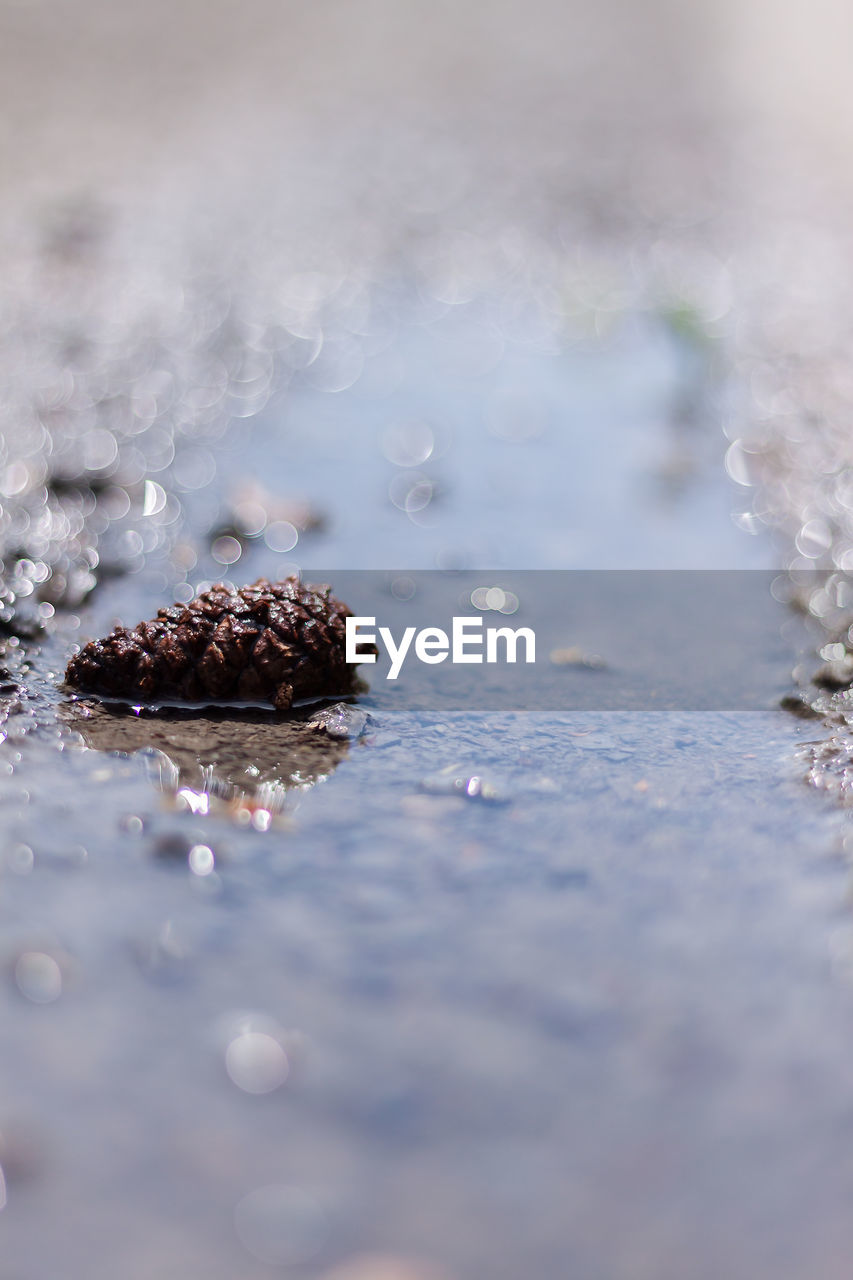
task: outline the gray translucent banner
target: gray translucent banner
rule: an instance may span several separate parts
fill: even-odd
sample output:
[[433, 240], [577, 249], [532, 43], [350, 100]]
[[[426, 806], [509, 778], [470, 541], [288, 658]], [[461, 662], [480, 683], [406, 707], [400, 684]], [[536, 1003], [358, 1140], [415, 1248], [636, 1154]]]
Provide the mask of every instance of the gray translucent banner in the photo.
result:
[[[749, 571], [333, 571], [304, 571], [307, 583], [328, 583], [360, 618], [359, 636], [373, 636], [380, 651], [376, 663], [358, 668], [369, 689], [363, 701], [379, 709], [469, 710], [770, 709], [790, 688], [797, 643], [806, 633], [794, 624], [792, 611], [778, 600], [778, 573]], [[496, 634], [489, 663], [488, 632], [517, 631], [515, 663], [505, 660], [512, 637]], [[387, 678], [408, 629], [410, 641], [396, 679]], [[464, 647], [453, 652], [454, 619], [469, 620], [455, 626], [465, 637]], [[457, 660], [481, 654], [482, 662]], [[418, 652], [435, 658], [433, 662], [419, 660]], [[436, 630], [447, 635], [446, 651]]]

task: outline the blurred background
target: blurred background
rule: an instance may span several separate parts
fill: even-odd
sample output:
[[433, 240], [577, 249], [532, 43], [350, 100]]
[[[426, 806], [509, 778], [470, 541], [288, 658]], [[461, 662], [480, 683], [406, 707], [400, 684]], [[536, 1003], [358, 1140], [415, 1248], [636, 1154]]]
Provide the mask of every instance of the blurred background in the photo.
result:
[[[818, 558], [846, 534], [847, 489], [830, 495], [832, 510], [809, 514], [828, 467], [846, 459], [834, 420], [816, 443], [802, 423], [844, 415], [847, 261], [845, 10], [825, 2], [815, 20], [796, 5], [766, 7], [756, 1], [745, 7], [578, 5], [456, 5], [380, 4], [151, 6], [4, 4], [2, 170], [4, 492], [9, 504], [0, 521], [14, 576], [25, 502], [62, 506], [58, 489], [80, 474], [135, 495], [146, 479], [158, 485], [143, 542], [178, 542], [182, 494], [212, 488], [203, 520], [216, 522], [212, 502], [258, 501], [251, 484], [273, 467], [279, 497], [318, 508], [333, 500], [350, 564], [379, 564], [393, 535], [402, 562], [624, 567], [785, 563], [799, 531]], [[139, 529], [120, 526], [126, 497], [111, 491], [94, 520], [66, 507], [55, 528], [47, 514], [21, 560], [45, 563], [56, 580], [40, 592], [54, 605], [70, 574], [84, 594], [96, 559], [133, 560]], [[229, 432], [248, 456], [226, 486], [212, 443]], [[741, 531], [784, 530], [771, 552], [732, 532], [732, 513]], [[342, 543], [315, 543], [316, 562], [337, 563]], [[198, 547], [169, 563], [167, 578], [179, 577]], [[733, 495], [719, 464], [729, 445]], [[511, 534], [497, 514], [516, 511]]]
[[[367, 696], [369, 718], [338, 739], [264, 716], [131, 717], [68, 703], [60, 680], [73, 646], [218, 580], [365, 568], [394, 570], [388, 590], [404, 601], [415, 569], [474, 569], [506, 601], [504, 574], [525, 569], [765, 569], [822, 571], [797, 597], [825, 661], [847, 662], [853, 552], [851, 93], [847, 65], [853, 16], [844, 4], [413, 0], [170, 0], [0, 0], [0, 963], [4, 1051], [0, 1059], [0, 1235], [4, 1280], [296, 1276], [311, 1280], [719, 1279], [834, 1280], [850, 1272], [852, 939], [848, 890], [853, 749], [845, 705], [833, 703], [831, 729], [781, 712], [407, 715]], [[786, 694], [796, 682], [778, 644], [790, 623], [785, 608], [743, 661]], [[626, 637], [599, 656], [578, 620], [562, 649], [568, 679], [599, 679]]]

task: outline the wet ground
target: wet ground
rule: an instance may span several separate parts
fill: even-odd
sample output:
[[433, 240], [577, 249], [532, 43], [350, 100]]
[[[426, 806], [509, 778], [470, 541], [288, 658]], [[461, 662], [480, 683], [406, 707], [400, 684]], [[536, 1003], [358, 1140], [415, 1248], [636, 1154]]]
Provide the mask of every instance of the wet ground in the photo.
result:
[[[770, 593], [771, 569], [845, 569], [848, 480], [841, 365], [826, 385], [819, 376], [828, 281], [843, 295], [843, 237], [831, 213], [816, 231], [783, 178], [777, 139], [789, 125], [768, 75], [754, 75], [758, 29], [661, 7], [635, 31], [627, 13], [546, 6], [530, 26], [511, 4], [429, 15], [364, 5], [327, 21], [258, 3], [250, 13], [91, 14], [88, 31], [51, 4], [40, 27], [22, 6], [6, 6], [8, 79], [42, 76], [44, 104], [0, 137], [3, 165], [21, 178], [4, 211], [0, 555], [4, 573], [0, 769], [0, 1002], [0, 1248], [9, 1280], [273, 1277], [398, 1280], [839, 1278], [849, 1273], [853, 1001], [847, 814], [802, 779], [849, 791], [843, 707], [834, 747], [807, 747], [830, 731], [777, 706], [815, 667], [844, 595], [809, 578], [805, 623]], [[525, 570], [751, 570], [763, 602], [748, 644], [732, 624], [736, 663], [762, 691], [757, 708], [721, 689], [719, 710], [681, 696], [666, 712], [597, 705], [534, 712], [400, 706], [377, 684], [359, 702], [370, 718], [240, 712], [143, 714], [70, 699], [61, 677], [74, 646], [222, 577], [237, 583], [298, 569], [357, 582], [352, 570], [386, 570], [393, 599], [405, 601], [420, 571], [469, 571], [525, 600]], [[627, 618], [616, 645], [579, 614], [561, 642], [568, 677], [589, 688], [657, 647], [654, 617]], [[703, 657], [697, 684], [731, 681], [731, 652], [720, 668]], [[698, 656], [685, 644], [670, 683], [681, 688]], [[728, 138], [729, 112], [741, 113], [746, 141]], [[789, 201], [768, 230], [766, 211], [781, 191]]]
[[[180, 538], [139, 503], [115, 522], [119, 537], [163, 531], [135, 572], [109, 577], [75, 613], [59, 606], [41, 638], [10, 644], [2, 753], [4, 1000], [3, 1112], [6, 1245], [20, 1275], [139, 1275], [164, 1266], [188, 1275], [317, 1274], [364, 1253], [425, 1260], [455, 1276], [656, 1275], [839, 1273], [825, 1235], [839, 1212], [813, 1175], [853, 1103], [845, 1062], [849, 935], [838, 819], [803, 787], [795, 748], [813, 727], [774, 708], [795, 660], [785, 607], [769, 599], [769, 577], [752, 575], [771, 605], [737, 663], [753, 664], [767, 710], [668, 711], [574, 711], [400, 710], [379, 682], [361, 701], [372, 717], [343, 740], [267, 713], [155, 716], [71, 702], [58, 684], [72, 646], [181, 593], [169, 556], [197, 554], [190, 581], [219, 572], [241, 582], [295, 563], [337, 565], [357, 595], [359, 578], [342, 567], [381, 564], [394, 548], [390, 584], [406, 596], [426, 563], [488, 564], [483, 584], [517, 585], [520, 622], [533, 580], [513, 567], [587, 565], [594, 545], [605, 564], [718, 566], [770, 562], [767, 544], [735, 527], [722, 441], [712, 429], [681, 442], [672, 409], [683, 401], [684, 353], [657, 317], [636, 313], [613, 335], [530, 351], [506, 342], [488, 370], [435, 377], [444, 319], [404, 327], [372, 364], [380, 385], [391, 368], [398, 385], [382, 398], [357, 382], [333, 396], [307, 383], [207, 452], [216, 470], [201, 488], [181, 491]], [[661, 616], [639, 605], [601, 657], [616, 668], [637, 660], [623, 645], [654, 647]], [[302, 531], [282, 517], [250, 536], [244, 522], [278, 494], [293, 505], [291, 477], [323, 525]], [[607, 646], [592, 600], [565, 638], [584, 652]], [[454, 343], [482, 341], [482, 319], [451, 320]], [[725, 678], [707, 653], [700, 662], [703, 687]], [[589, 689], [609, 674], [594, 667], [571, 674]], [[691, 461], [670, 484], [673, 449]], [[495, 403], [524, 409], [495, 423]], [[791, 1197], [809, 1219], [793, 1228]], [[689, 644], [675, 661], [698, 663]], [[173, 492], [171, 470], [154, 483]]]

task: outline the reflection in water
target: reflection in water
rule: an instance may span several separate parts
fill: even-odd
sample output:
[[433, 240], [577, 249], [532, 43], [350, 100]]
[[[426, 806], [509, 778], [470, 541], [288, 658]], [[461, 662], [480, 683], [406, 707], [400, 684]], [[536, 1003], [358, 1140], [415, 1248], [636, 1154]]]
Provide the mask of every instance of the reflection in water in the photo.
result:
[[264, 830], [286, 809], [289, 793], [306, 790], [330, 775], [349, 750], [348, 738], [329, 731], [329, 712], [336, 713], [341, 705], [291, 718], [255, 709], [207, 708], [202, 711], [172, 708], [155, 711], [83, 700], [64, 704], [63, 719], [80, 733], [87, 747], [101, 751], [136, 755], [143, 760], [149, 779], [181, 808], [197, 813], [223, 812], [242, 824]]

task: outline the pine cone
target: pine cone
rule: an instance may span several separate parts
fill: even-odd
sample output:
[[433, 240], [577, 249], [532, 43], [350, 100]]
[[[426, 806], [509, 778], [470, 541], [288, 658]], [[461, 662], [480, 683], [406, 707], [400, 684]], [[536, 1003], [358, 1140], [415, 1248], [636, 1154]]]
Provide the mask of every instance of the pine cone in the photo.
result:
[[346, 693], [354, 690], [355, 668], [345, 662], [345, 621], [351, 610], [330, 595], [330, 588], [307, 586], [292, 577], [274, 584], [264, 579], [235, 591], [219, 583], [186, 604], [159, 609], [156, 619], [138, 624], [133, 630], [118, 626], [106, 638], [88, 643], [69, 663], [65, 679], [75, 688], [102, 695], [145, 701], [158, 699], [200, 701], [231, 699], [272, 702], [278, 710], [288, 710], [295, 699]]

